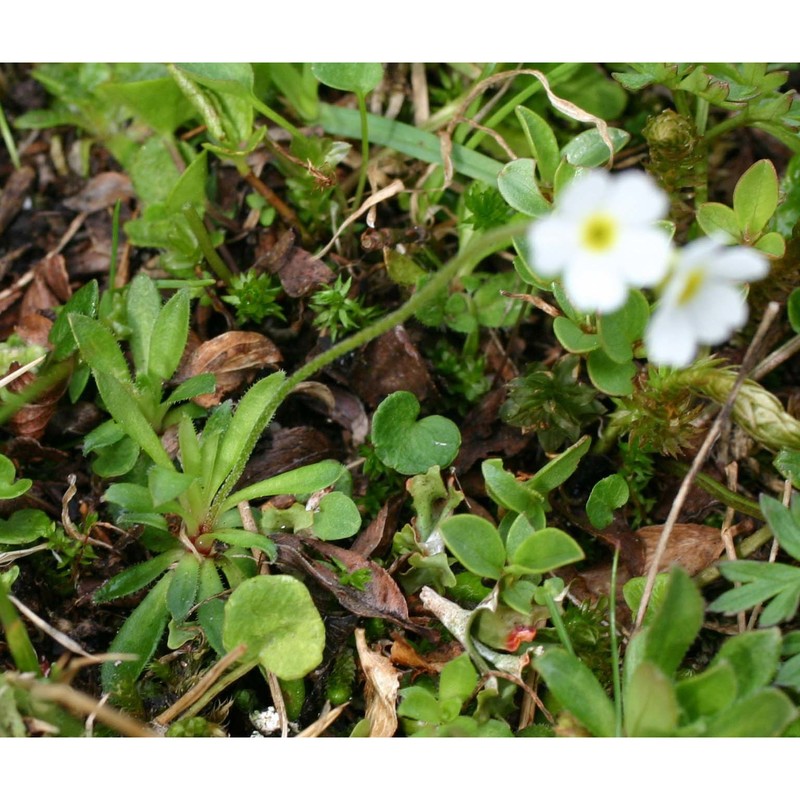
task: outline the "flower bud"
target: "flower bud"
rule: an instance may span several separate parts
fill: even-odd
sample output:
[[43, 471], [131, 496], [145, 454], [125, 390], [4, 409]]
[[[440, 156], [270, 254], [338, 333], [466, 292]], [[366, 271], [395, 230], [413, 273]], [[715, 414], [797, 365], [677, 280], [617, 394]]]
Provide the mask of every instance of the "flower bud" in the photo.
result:
[[693, 153], [699, 141], [699, 137], [694, 122], [690, 119], [677, 113], [672, 110], [668, 109], [649, 119], [643, 130], [644, 135], [650, 148], [652, 158], [658, 161], [673, 162], [683, 162]]
[[[800, 449], [800, 422], [785, 411], [779, 399], [754, 381], [746, 380], [737, 394], [732, 411], [732, 418], [751, 437], [772, 451], [777, 451], [783, 447]], [[736, 380], [736, 373], [729, 371], [710, 370], [704, 373], [702, 384], [697, 389], [720, 403], [725, 402]]]

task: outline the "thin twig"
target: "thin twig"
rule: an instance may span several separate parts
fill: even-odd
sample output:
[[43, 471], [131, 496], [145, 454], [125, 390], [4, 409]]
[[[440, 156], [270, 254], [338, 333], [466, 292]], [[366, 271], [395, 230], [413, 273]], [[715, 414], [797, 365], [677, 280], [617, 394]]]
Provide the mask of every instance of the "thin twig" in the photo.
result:
[[739, 390], [747, 378], [757, 356], [758, 349], [766, 333], [779, 311], [779, 305], [772, 301], [767, 307], [754, 337], [745, 355], [736, 380], [726, 400], [704, 440], [680, 486], [659, 539], [647, 577], [634, 628], [634, 633], [640, 629], [650, 600], [657, 575], [672, 531], [685, 502], [692, 484], [709, 454], [722, 428], [723, 424], [730, 414]]
[[153, 720], [154, 725], [165, 726], [182, 713], [203, 696], [225, 671], [246, 652], [246, 645], [240, 644], [229, 652], [211, 667], [194, 686], [165, 711]]
[[100, 722], [126, 736], [135, 737], [154, 737], [158, 735], [144, 724], [122, 713], [91, 696], [83, 693], [67, 685], [43, 683], [32, 678], [14, 673], [6, 673], [5, 679], [11, 684], [30, 693], [33, 697], [56, 703], [74, 713], [89, 717], [93, 716]]
[[266, 675], [272, 698], [275, 709], [278, 715], [281, 727], [281, 738], [288, 738], [288, 719], [285, 701], [282, 692], [277, 676], [271, 671], [266, 671]]

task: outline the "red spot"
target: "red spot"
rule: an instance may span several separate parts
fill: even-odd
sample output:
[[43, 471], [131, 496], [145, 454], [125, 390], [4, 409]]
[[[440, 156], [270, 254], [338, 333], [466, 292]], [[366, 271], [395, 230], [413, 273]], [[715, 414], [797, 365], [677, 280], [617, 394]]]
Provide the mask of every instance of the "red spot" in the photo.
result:
[[537, 629], [533, 627], [525, 626], [517, 626], [509, 632], [506, 638], [506, 649], [510, 652], [515, 652], [523, 642], [530, 642], [536, 637]]

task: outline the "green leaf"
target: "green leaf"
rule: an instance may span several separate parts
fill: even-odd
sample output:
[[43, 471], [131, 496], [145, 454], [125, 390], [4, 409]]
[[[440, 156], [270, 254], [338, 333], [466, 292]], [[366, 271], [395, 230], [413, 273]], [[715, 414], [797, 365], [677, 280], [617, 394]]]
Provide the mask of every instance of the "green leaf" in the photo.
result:
[[5, 456], [0, 453], [0, 499], [5, 500], [16, 498], [26, 493], [32, 487], [32, 480], [28, 479], [24, 479], [14, 480], [16, 471], [13, 462]]
[[677, 669], [700, 630], [703, 620], [704, 605], [702, 595], [686, 572], [676, 567], [670, 571], [670, 581], [665, 594], [663, 602], [647, 629], [648, 632], [644, 655], [645, 660], [652, 662], [667, 676], [672, 676]]
[[165, 201], [165, 210], [171, 214], [180, 214], [187, 203], [191, 204], [200, 215], [204, 213], [206, 200], [206, 184], [208, 179], [207, 162], [207, 153], [205, 150], [196, 156], [183, 172], [175, 183]]
[[547, 527], [536, 531], [527, 536], [515, 549], [511, 562], [511, 566], [507, 571], [513, 574], [541, 574], [583, 559], [585, 556], [581, 548], [569, 534], [557, 528]]
[[474, 574], [499, 581], [506, 557], [504, 544], [496, 528], [487, 520], [471, 514], [462, 514], [453, 516], [441, 523], [440, 530], [447, 547], [464, 567]]
[[514, 477], [511, 473], [503, 468], [501, 459], [487, 459], [482, 462], [481, 467], [487, 493], [492, 500], [505, 509], [523, 514], [536, 514], [536, 509], [542, 506], [544, 499], [542, 495]]
[[543, 495], [547, 495], [551, 491], [565, 482], [575, 472], [581, 459], [588, 451], [591, 444], [591, 437], [585, 435], [563, 452], [553, 458], [543, 467], [527, 482], [528, 486]]
[[140, 447], [134, 440], [125, 436], [124, 432], [120, 431], [122, 436], [121, 440], [109, 445], [96, 448], [97, 457], [92, 464], [92, 470], [96, 475], [106, 478], [124, 475], [132, 469], [138, 460], [140, 452]]
[[186, 617], [194, 604], [198, 589], [200, 562], [195, 554], [190, 552], [185, 552], [178, 562], [168, 589], [166, 597], [166, 603], [172, 617], [176, 622], [182, 622]]
[[756, 737], [779, 736], [790, 723], [797, 718], [797, 710], [789, 698], [776, 688], [766, 688], [752, 694], [731, 706], [708, 723], [707, 735], [714, 737]]
[[184, 552], [181, 548], [159, 554], [144, 562], [137, 564], [126, 569], [109, 579], [93, 594], [93, 602], [97, 604], [108, 602], [134, 593], [148, 585], [172, 565], [178, 561]]
[[232, 593], [225, 606], [223, 630], [223, 644], [229, 651], [240, 644], [246, 644], [248, 649], [242, 660], [249, 661], [256, 658], [263, 668], [286, 680], [302, 678], [321, 663], [325, 641], [325, 627], [307, 589], [300, 581], [287, 575], [260, 575], [244, 581]]
[[42, 538], [48, 538], [54, 530], [55, 524], [44, 512], [38, 509], [22, 509], [13, 513], [9, 519], [0, 519], [0, 545], [18, 545], [27, 544]]
[[623, 364], [615, 362], [603, 350], [596, 350], [588, 354], [587, 365], [589, 377], [596, 388], [610, 396], [623, 396], [632, 394], [633, 390], [632, 379], [636, 373], [636, 365], [630, 361]]
[[443, 722], [441, 709], [438, 699], [427, 689], [421, 686], [410, 686], [400, 690], [401, 701], [397, 708], [397, 716], [429, 723], [435, 725]]
[[154, 282], [146, 275], [139, 273], [128, 286], [126, 298], [127, 323], [131, 330], [130, 348], [137, 374], [147, 374], [149, 370], [149, 360], [152, 332], [161, 307], [159, 294]]
[[181, 175], [164, 140], [156, 136], [147, 139], [144, 144], [139, 147], [129, 167], [129, 172], [137, 197], [146, 206], [158, 203], [164, 203]]
[[188, 335], [189, 315], [189, 290], [181, 289], [168, 300], [158, 315], [152, 328], [152, 334], [147, 371], [153, 378], [165, 381], [172, 377], [182, 357]]
[[23, 621], [17, 610], [8, 597], [9, 588], [4, 580], [0, 580], [0, 628], [3, 632], [7, 649], [10, 653], [19, 672], [30, 672], [37, 676], [42, 675], [37, 656], [29, 637]]
[[676, 695], [682, 709], [689, 721], [693, 721], [703, 717], [713, 716], [728, 707], [737, 697], [737, 678], [733, 668], [726, 660], [715, 659], [715, 663], [702, 672], [680, 681], [676, 687]]
[[449, 661], [443, 668], [440, 674], [439, 691], [439, 700], [456, 700], [459, 707], [469, 699], [477, 685], [478, 675], [467, 653], [462, 653], [461, 655]]
[[169, 572], [153, 587], [124, 623], [108, 648], [109, 652], [130, 654], [134, 657], [130, 660], [106, 661], [101, 668], [102, 691], [117, 694], [126, 694], [133, 690], [133, 685], [154, 653], [163, 635], [170, 614], [166, 604], [166, 595], [174, 573]]
[[739, 179], [733, 193], [733, 207], [738, 225], [745, 236], [754, 238], [764, 229], [776, 210], [779, 196], [778, 177], [773, 163], [767, 159], [762, 159], [751, 166]]
[[613, 361], [619, 364], [629, 363], [633, 357], [633, 345], [642, 338], [645, 327], [649, 319], [649, 303], [641, 292], [637, 290], [631, 290], [622, 308], [612, 313], [598, 316], [598, 333], [602, 347], [606, 355]]
[[624, 701], [626, 734], [632, 737], [669, 735], [677, 728], [679, 713], [678, 703], [672, 683], [655, 664], [645, 661], [638, 666], [625, 688]]
[[48, 338], [53, 346], [52, 357], [54, 361], [63, 360], [75, 350], [77, 344], [70, 325], [69, 315], [73, 313], [91, 318], [96, 315], [99, 297], [97, 279], [93, 279], [77, 290], [61, 309], [50, 331]]
[[791, 510], [774, 498], [762, 493], [759, 504], [765, 519], [782, 548], [796, 560], [800, 560], [800, 495], [795, 495], [792, 499]]
[[193, 108], [171, 78], [157, 78], [149, 80], [136, 81], [125, 83], [107, 83], [97, 87], [98, 93], [115, 104], [121, 104], [129, 108], [148, 125], [162, 135], [171, 134], [183, 123], [190, 119], [194, 114]]
[[534, 660], [533, 666], [543, 677], [548, 687], [560, 704], [564, 707], [594, 736], [611, 737], [615, 735], [615, 712], [611, 701], [590, 669], [576, 657], [559, 648], [552, 648]]
[[207, 542], [218, 541], [233, 546], [244, 548], [258, 549], [265, 553], [270, 562], [274, 562], [277, 556], [277, 549], [273, 541], [263, 534], [244, 530], [216, 530], [202, 536], [198, 540], [202, 545]]
[[285, 381], [285, 375], [281, 370], [255, 383], [241, 399], [235, 413], [222, 437], [217, 450], [213, 474], [208, 486], [215, 492], [234, 469], [243, 466], [242, 461], [247, 458], [261, 433], [272, 417], [267, 417], [263, 414], [265, 407], [269, 407]]
[[361, 516], [356, 505], [351, 498], [342, 492], [334, 491], [325, 495], [320, 502], [318, 511], [314, 512], [313, 532], [316, 537], [324, 541], [332, 541], [351, 537], [360, 531], [361, 524]]
[[497, 177], [497, 186], [502, 196], [512, 208], [531, 217], [536, 218], [549, 212], [550, 205], [541, 194], [535, 179], [535, 170], [536, 162], [532, 159], [517, 159], [506, 164], [501, 170]]
[[760, 236], [754, 244], [754, 248], [764, 253], [769, 256], [776, 258], [781, 258], [785, 255], [786, 249], [786, 243], [783, 237], [779, 233], [772, 231]]
[[221, 656], [225, 653], [222, 637], [224, 614], [224, 601], [218, 596], [223, 592], [224, 588], [214, 561], [210, 559], [204, 559], [201, 565], [197, 600], [198, 604], [197, 616], [204, 633], [214, 650]]
[[735, 673], [738, 697], [743, 697], [766, 686], [773, 678], [778, 668], [781, 651], [781, 634], [778, 628], [771, 628], [766, 630], [750, 631], [726, 639], [712, 662], [712, 667], [719, 663], [728, 663]]
[[[646, 577], [640, 576], [631, 579], [623, 585], [623, 598], [633, 614], [637, 616], [646, 583]], [[657, 611], [661, 606], [669, 583], [669, 576], [665, 573], [660, 573], [656, 578], [644, 620], [645, 625], [649, 624]]]
[[205, 373], [189, 378], [179, 385], [169, 396], [164, 403], [168, 405], [173, 405], [183, 401], [188, 400], [202, 394], [211, 393], [215, 390], [216, 384], [215, 376], [211, 373]]
[[[444, 165], [440, 139], [433, 133], [422, 130], [415, 126], [376, 115], [367, 114], [370, 143], [393, 149], [408, 156], [433, 164]], [[453, 168], [457, 173], [493, 186], [497, 183], [496, 178], [503, 165], [498, 161], [459, 144], [453, 144], [451, 155]], [[341, 107], [326, 103], [320, 103], [317, 122], [328, 134], [350, 138], [361, 139], [361, 119], [357, 109]]]
[[607, 527], [613, 520], [613, 511], [625, 505], [629, 498], [629, 487], [624, 478], [618, 474], [614, 474], [602, 479], [594, 486], [586, 505], [587, 514], [593, 526], [599, 529]]
[[538, 170], [543, 182], [548, 186], [552, 186], [556, 170], [560, 161], [560, 155], [556, 137], [550, 125], [540, 116], [524, 106], [517, 106], [515, 112], [521, 124], [533, 157], [536, 161]]
[[193, 475], [178, 472], [174, 469], [167, 469], [155, 464], [148, 473], [148, 487], [152, 501], [152, 506], [154, 510], [183, 494], [196, 479]]
[[313, 74], [321, 83], [336, 89], [364, 95], [373, 90], [381, 81], [383, 77], [383, 66], [379, 63], [349, 63], [337, 62], [335, 63], [312, 63], [311, 68]]
[[584, 332], [577, 324], [568, 318], [559, 316], [553, 320], [553, 331], [559, 341], [565, 349], [572, 353], [587, 353], [597, 349], [600, 345], [600, 341], [597, 334]]
[[[773, 465], [780, 473], [784, 477], [790, 480], [795, 488], [800, 488], [800, 451], [787, 448], [782, 448], [773, 460]], [[798, 300], [800, 303], [800, 291], [798, 294]]]
[[253, 484], [231, 495], [223, 506], [223, 510], [235, 507], [240, 502], [257, 498], [279, 495], [293, 495], [299, 497], [305, 497], [335, 484], [347, 469], [339, 462], [331, 459], [326, 460], [287, 471]]
[[[570, 165], [587, 168], [597, 167], [607, 162], [611, 155], [597, 128], [581, 132], [562, 148], [561, 154]], [[630, 134], [623, 130], [616, 128], [609, 128], [608, 133], [616, 154], [625, 146], [630, 139]]]
[[95, 375], [95, 381], [106, 406], [116, 422], [153, 460], [157, 464], [168, 469], [174, 469], [170, 458], [150, 424], [143, 414], [138, 404], [131, 394], [131, 388], [108, 374], [98, 371]]
[[399, 391], [391, 394], [382, 401], [374, 413], [372, 423], [372, 439], [377, 457], [386, 465], [403, 474], [414, 475], [426, 472], [433, 466], [446, 467], [456, 458], [461, 442], [459, 428], [450, 420], [438, 415], [429, 416], [418, 420], [420, 406], [416, 396], [406, 391]]
[[700, 205], [697, 211], [697, 221], [701, 228], [708, 236], [725, 241], [742, 241], [742, 232], [737, 221], [736, 215], [733, 209], [721, 203], [708, 202]]
[[121, 383], [130, 385], [132, 381], [129, 369], [118, 343], [109, 330], [102, 324], [88, 317], [77, 314], [69, 314], [69, 321], [83, 358], [89, 365], [95, 373], [101, 373], [115, 379]]

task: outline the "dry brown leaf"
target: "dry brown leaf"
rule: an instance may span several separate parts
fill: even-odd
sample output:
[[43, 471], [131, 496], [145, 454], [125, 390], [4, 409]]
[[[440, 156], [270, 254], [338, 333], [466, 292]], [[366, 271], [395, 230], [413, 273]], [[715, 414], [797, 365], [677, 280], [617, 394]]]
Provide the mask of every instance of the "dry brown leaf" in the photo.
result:
[[355, 631], [356, 645], [360, 663], [366, 679], [365, 690], [366, 711], [365, 716], [370, 723], [370, 738], [388, 738], [393, 736], [397, 729], [398, 722], [396, 712], [400, 673], [392, 665], [388, 658], [369, 649], [363, 629], [359, 628]]
[[404, 637], [394, 634], [390, 655], [391, 661], [399, 666], [411, 668], [416, 670], [434, 674], [440, 673], [445, 665], [465, 651], [458, 642], [451, 641], [430, 652], [423, 656], [418, 653]]
[[[340, 605], [358, 616], [373, 618], [384, 618], [397, 622], [407, 628], [421, 632], [427, 630], [408, 620], [408, 607], [403, 593], [388, 572], [375, 563], [347, 549], [298, 534], [277, 534], [272, 537], [278, 549], [277, 562], [302, 570], [335, 596]], [[350, 573], [365, 569], [370, 571], [372, 577], [363, 589], [341, 584], [338, 572], [307, 553], [308, 549], [319, 556], [335, 559]]]
[[280, 362], [282, 358], [280, 351], [270, 339], [260, 333], [247, 331], [229, 331], [200, 344], [181, 368], [178, 375], [178, 381], [183, 381], [191, 377], [205, 373], [213, 373], [217, 382], [216, 392], [197, 396], [195, 400], [199, 405], [208, 408], [219, 403], [222, 398], [238, 389], [255, 371]]
[[371, 342], [357, 357], [348, 378], [351, 388], [364, 402], [367, 406], [374, 408], [387, 396], [395, 391], [410, 391], [422, 402], [436, 391], [426, 364], [402, 325], [397, 325], [389, 331]]
[[90, 214], [111, 206], [119, 200], [125, 200], [133, 196], [133, 188], [130, 178], [125, 174], [114, 172], [103, 172], [90, 179], [81, 191], [64, 201], [64, 205], [72, 210], [85, 212]]
[[33, 278], [23, 297], [20, 306], [20, 317], [34, 313], [39, 310], [45, 310], [50, 311], [53, 307], [63, 305], [72, 295], [64, 257], [57, 254], [47, 256], [36, 264], [33, 270]]

